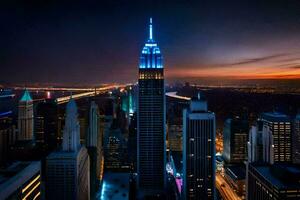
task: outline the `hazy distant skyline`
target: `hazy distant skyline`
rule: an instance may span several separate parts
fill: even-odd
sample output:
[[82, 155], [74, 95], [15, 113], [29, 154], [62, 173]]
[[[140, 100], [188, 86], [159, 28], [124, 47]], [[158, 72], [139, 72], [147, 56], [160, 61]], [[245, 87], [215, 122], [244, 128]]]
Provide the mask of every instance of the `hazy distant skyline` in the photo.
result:
[[0, 34], [0, 62], [1, 66], [0, 83], [22, 83], [97, 84], [109, 82], [135, 82], [137, 78], [138, 62], [142, 46], [147, 37], [147, 30], [149, 17], [153, 17], [154, 29], [154, 37], [159, 43], [164, 58], [165, 76], [170, 80], [220, 79], [300, 79], [300, 2], [296, 0], [266, 1], [253, 0], [249, 1], [162, 1], [128, 1], [124, 0], [103, 2], [95, 1], [68, 2], [64, 1], [32, 1], [18, 1], [11, 3], [0, 2], [1, 29]]

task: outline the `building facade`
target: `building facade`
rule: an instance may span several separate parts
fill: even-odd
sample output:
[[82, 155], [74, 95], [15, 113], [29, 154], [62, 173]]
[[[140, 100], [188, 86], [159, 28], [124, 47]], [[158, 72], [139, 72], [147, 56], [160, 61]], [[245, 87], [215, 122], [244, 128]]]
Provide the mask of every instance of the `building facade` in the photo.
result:
[[165, 140], [166, 142], [165, 125], [165, 98], [164, 75], [164, 71], [162, 61], [162, 56], [158, 45], [153, 38], [152, 31], [152, 19], [150, 19], [149, 34], [149, 38], [143, 47], [140, 59], [139, 72], [139, 78], [138, 82], [139, 86], [138, 99], [138, 121], [137, 125], [138, 131], [138, 137], [137, 141], [138, 147], [137, 157], [138, 187], [146, 191], [154, 190], [158, 191], [164, 189], [165, 185], [165, 178], [166, 174], [165, 170], [166, 162], [166, 147]]
[[223, 154], [224, 160], [228, 163], [241, 163], [247, 160], [247, 142], [248, 138], [249, 126], [247, 120], [243, 120], [238, 118], [233, 118], [235, 119], [227, 119], [225, 122], [224, 126], [223, 141], [224, 142], [223, 149], [224, 147]]
[[54, 99], [45, 99], [44, 101], [39, 103], [36, 107], [35, 119], [34, 124], [35, 122], [35, 137], [36, 143], [44, 144], [47, 148], [50, 151], [56, 149], [58, 145], [58, 110], [57, 104]]
[[0, 113], [0, 166], [2, 166], [6, 164], [9, 159], [10, 147], [10, 146], [14, 144], [16, 140], [16, 134], [15, 125], [13, 124], [12, 111], [10, 111], [6, 112]]
[[294, 120], [292, 142], [292, 147], [293, 159], [293, 163], [300, 164], [300, 115], [298, 114], [295, 118]]
[[287, 115], [276, 112], [269, 113], [264, 113], [260, 116], [263, 123], [263, 142], [268, 142], [264, 144], [264, 149], [267, 153], [265, 159], [271, 162], [292, 162], [292, 127], [290, 118]]
[[215, 199], [215, 135], [216, 129], [215, 118], [215, 114], [207, 110], [207, 102], [200, 99], [191, 99], [190, 108], [184, 110], [183, 113], [183, 199]]

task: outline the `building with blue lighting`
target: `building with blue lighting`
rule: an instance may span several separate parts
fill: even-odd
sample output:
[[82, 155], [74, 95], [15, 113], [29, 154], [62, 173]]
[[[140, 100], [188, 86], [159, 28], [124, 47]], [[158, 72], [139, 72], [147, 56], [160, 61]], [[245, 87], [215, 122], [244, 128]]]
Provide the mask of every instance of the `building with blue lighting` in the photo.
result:
[[149, 33], [149, 37], [142, 50], [140, 58], [139, 73], [139, 78], [138, 82], [139, 86], [138, 99], [138, 119], [137, 126], [138, 130], [137, 147], [138, 150], [137, 155], [137, 159], [138, 185], [139, 191], [143, 191], [143, 193], [152, 195], [163, 190], [165, 186], [165, 182], [166, 148], [165, 140], [166, 142], [165, 125], [165, 102], [164, 71], [162, 61], [162, 56], [158, 45], [153, 38], [152, 29], [152, 18], [150, 18]]

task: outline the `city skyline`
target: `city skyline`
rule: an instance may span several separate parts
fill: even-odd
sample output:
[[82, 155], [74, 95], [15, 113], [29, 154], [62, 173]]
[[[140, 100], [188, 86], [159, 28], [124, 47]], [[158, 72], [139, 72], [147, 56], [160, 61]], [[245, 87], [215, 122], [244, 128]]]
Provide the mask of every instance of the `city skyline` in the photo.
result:
[[[3, 45], [1, 59], [4, 72], [0, 75], [0, 84], [10, 83], [31, 84], [37, 83], [48, 84], [97, 84], [109, 82], [136, 82], [139, 50], [147, 32], [143, 23], [151, 16], [155, 22], [156, 28], [160, 30], [156, 37], [160, 38], [160, 42], [165, 59], [165, 73], [167, 81], [178, 80], [195, 80], [200, 81], [203, 79], [224, 80], [267, 79], [277, 80], [287, 79], [298, 80], [300, 76], [299, 60], [300, 56], [300, 40], [298, 36], [300, 32], [298, 22], [300, 17], [298, 10], [300, 3], [296, 1], [272, 1], [221, 2], [191, 1], [187, 2], [179, 1], [164, 3], [153, 1], [140, 2], [132, 1], [124, 1], [96, 3], [87, 4], [80, 2], [70, 5], [66, 2], [46, 2], [40, 3], [33, 1], [26, 3], [17, 2], [13, 3], [1, 3], [2, 22], [0, 22], [3, 29], [0, 40]], [[140, 34], [141, 30], [145, 30], [144, 34]], [[15, 73], [21, 70], [23, 73]]]
[[300, 2], [293, 0], [266, 1], [252, 0], [239, 1], [173, 0], [160, 1], [156, 0], [143, 1], [129, 0], [79, 2], [31, 0], [33, 1], [0, 2], [0, 25], [3, 29], [0, 33], [0, 61], [2, 65], [0, 77], [0, 200], [25, 199], [42, 200], [46, 199], [105, 200], [258, 200], [298, 200], [300, 196], [300, 43], [300, 33]]

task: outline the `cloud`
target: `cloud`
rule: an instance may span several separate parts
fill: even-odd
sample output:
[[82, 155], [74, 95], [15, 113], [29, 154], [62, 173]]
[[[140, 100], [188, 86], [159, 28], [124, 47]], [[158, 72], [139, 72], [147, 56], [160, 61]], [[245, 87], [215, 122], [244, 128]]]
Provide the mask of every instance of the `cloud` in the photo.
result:
[[269, 61], [277, 58], [281, 58], [289, 55], [291, 55], [287, 53], [283, 53], [281, 54], [277, 54], [261, 57], [252, 58], [248, 59], [243, 59], [239, 61], [231, 63], [224, 64], [221, 66], [236, 66], [248, 64], [261, 63], [259, 62]]

